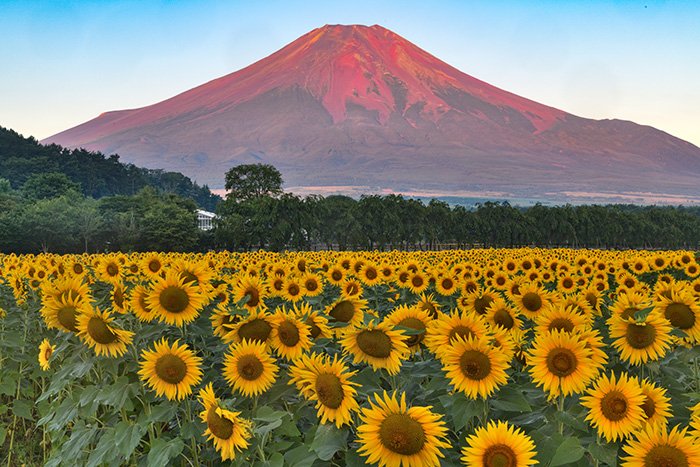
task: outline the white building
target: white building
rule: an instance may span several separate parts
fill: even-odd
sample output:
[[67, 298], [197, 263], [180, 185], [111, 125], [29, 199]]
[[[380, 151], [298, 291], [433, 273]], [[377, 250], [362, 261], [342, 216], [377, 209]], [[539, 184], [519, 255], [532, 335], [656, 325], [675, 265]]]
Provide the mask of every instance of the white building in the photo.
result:
[[208, 211], [197, 209], [197, 217], [198, 225], [199, 229], [205, 231], [213, 229], [213, 221], [216, 216], [214, 213]]

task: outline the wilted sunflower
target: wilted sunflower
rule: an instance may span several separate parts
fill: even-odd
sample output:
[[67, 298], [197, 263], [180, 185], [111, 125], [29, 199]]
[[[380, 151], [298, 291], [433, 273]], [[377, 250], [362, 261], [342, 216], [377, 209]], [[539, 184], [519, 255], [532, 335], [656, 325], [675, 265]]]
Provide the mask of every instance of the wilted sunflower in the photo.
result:
[[256, 276], [252, 277], [247, 275], [242, 275], [233, 287], [232, 295], [235, 303], [241, 303], [244, 308], [250, 311], [253, 311], [258, 309], [263, 310], [267, 308], [264, 300], [268, 295], [268, 289], [266, 283]]
[[390, 397], [385, 391], [383, 395], [375, 394], [374, 400], [370, 399], [370, 407], [362, 409], [361, 422], [357, 429], [359, 446], [358, 453], [367, 458], [368, 463], [378, 463], [380, 467], [423, 466], [427, 467], [438, 466], [443, 455], [441, 450], [452, 447], [447, 440], [448, 430], [442, 420], [442, 415], [431, 412], [431, 407], [407, 406], [404, 392], [398, 401], [395, 392]]
[[499, 387], [505, 384], [508, 378], [506, 371], [508, 367], [508, 358], [506, 354], [498, 349], [491, 346], [487, 337], [477, 338], [459, 336], [444, 350], [442, 358], [443, 368], [455, 389], [464, 393], [472, 399], [489, 397]]
[[199, 393], [200, 402], [205, 409], [200, 413], [200, 418], [207, 427], [203, 435], [209, 440], [213, 440], [216, 451], [220, 453], [222, 461], [233, 460], [236, 455], [236, 451], [244, 451], [249, 445], [249, 440], [252, 435], [252, 422], [240, 416], [240, 412], [233, 412], [221, 407], [219, 402], [214, 393], [212, 384], [208, 383]]
[[670, 322], [673, 327], [685, 333], [692, 342], [700, 342], [700, 305], [697, 298], [687, 289], [683, 289], [682, 291], [672, 292], [670, 298], [660, 297], [660, 301], [656, 307]]
[[672, 415], [671, 410], [671, 399], [666, 396], [666, 390], [645, 379], [641, 383], [641, 388], [645, 398], [642, 407], [646, 417], [645, 422], [648, 425], [659, 426], [665, 430], [669, 419]]
[[635, 439], [629, 441], [622, 449], [629, 455], [622, 458], [621, 467], [694, 467], [700, 465], [700, 443], [687, 433], [687, 429], [681, 429], [675, 427], [669, 432], [665, 429], [649, 425], [635, 434]]
[[414, 334], [406, 335], [405, 342], [413, 354], [420, 349], [420, 345], [424, 338], [428, 323], [432, 320], [428, 312], [420, 309], [416, 306], [411, 307], [404, 305], [400, 305], [393, 310], [384, 320], [392, 326], [396, 326], [409, 328]]
[[154, 350], [144, 349], [141, 354], [140, 369], [138, 373], [142, 381], [146, 382], [151, 389], [155, 390], [158, 396], [164, 395], [168, 400], [180, 400], [192, 393], [192, 387], [201, 381], [202, 372], [200, 368], [202, 360], [193, 353], [185, 344], [179, 345], [179, 339], [171, 345], [164, 337], [162, 340], [154, 343]]
[[301, 393], [307, 399], [316, 402], [316, 407], [321, 423], [333, 423], [339, 428], [346, 424], [350, 424], [352, 420], [352, 413], [360, 410], [356, 399], [357, 393], [355, 386], [360, 386], [349, 379], [357, 372], [349, 370], [343, 361], [338, 359], [336, 354], [331, 361], [330, 356], [321, 356], [315, 353], [310, 355], [304, 355], [289, 369], [290, 379], [290, 384], [295, 384]]
[[389, 374], [393, 375], [398, 373], [404, 360], [409, 356], [410, 352], [405, 342], [405, 334], [386, 323], [375, 324], [374, 320], [367, 325], [359, 328], [350, 327], [346, 328], [340, 340], [341, 345], [345, 351], [353, 355], [353, 363], [368, 363], [373, 370], [386, 369]]
[[623, 319], [620, 315], [613, 315], [608, 321], [610, 336], [613, 340], [612, 344], [620, 353], [622, 359], [636, 365], [663, 358], [670, 347], [672, 326], [659, 312], [651, 312], [642, 320], [636, 320], [632, 318]]
[[488, 326], [484, 318], [474, 312], [455, 312], [449, 315], [440, 313], [438, 318], [429, 323], [425, 340], [426, 346], [437, 356], [440, 358], [449, 345], [451, 345], [458, 336], [465, 337], [481, 337], [485, 336], [489, 333]]
[[537, 454], [533, 440], [520, 429], [502, 421], [490, 421], [487, 426], [477, 428], [475, 434], [466, 438], [467, 446], [462, 449], [461, 461], [468, 467], [525, 467], [539, 463], [535, 458]]
[[589, 409], [589, 413], [586, 418], [597, 430], [598, 434], [602, 436], [609, 442], [614, 442], [619, 439], [623, 439], [639, 429], [644, 423], [645, 413], [642, 407], [645, 397], [637, 380], [629, 377], [623, 373], [618, 377], [613, 373], [611, 377], [603, 375], [599, 378], [581, 399], [581, 405]]
[[223, 375], [232, 388], [247, 397], [256, 396], [263, 393], [269, 389], [275, 381], [279, 369], [273, 357], [268, 353], [266, 343], [245, 340], [231, 346], [225, 357]]
[[95, 308], [87, 311], [79, 315], [77, 319], [78, 336], [91, 348], [95, 351], [96, 355], [106, 355], [112, 357], [122, 356], [126, 353], [127, 345], [131, 343], [134, 333], [129, 331], [116, 328], [111, 325], [113, 318], [107, 311], [101, 311]]
[[41, 343], [39, 347], [38, 357], [38, 361], [40, 366], [43, 371], [48, 371], [50, 368], [50, 360], [52, 355], [56, 348], [54, 344], [53, 346], [48, 339], [44, 339]]
[[269, 342], [272, 330], [272, 323], [270, 319], [270, 315], [264, 311], [254, 311], [244, 318], [234, 324], [226, 327], [231, 329], [224, 337], [224, 341], [239, 343], [245, 340], [264, 343]]
[[558, 397], [561, 393], [565, 396], [582, 392], [597, 372], [591, 360], [591, 350], [586, 348], [585, 342], [577, 335], [558, 331], [537, 335], [528, 357], [529, 372], [534, 382], [548, 393], [550, 398]]
[[275, 313], [271, 316], [270, 320], [272, 327], [270, 338], [270, 346], [276, 350], [278, 355], [288, 360], [295, 360], [301, 357], [303, 353], [309, 350], [312, 345], [310, 338], [310, 329], [304, 322], [293, 313], [287, 311], [284, 307], [276, 308]]
[[183, 278], [173, 271], [169, 271], [164, 278], [158, 280], [153, 284], [149, 294], [145, 300], [150, 309], [157, 314], [160, 321], [173, 325], [181, 326], [195, 320], [205, 304], [206, 299], [200, 290], [190, 282], [185, 282]]

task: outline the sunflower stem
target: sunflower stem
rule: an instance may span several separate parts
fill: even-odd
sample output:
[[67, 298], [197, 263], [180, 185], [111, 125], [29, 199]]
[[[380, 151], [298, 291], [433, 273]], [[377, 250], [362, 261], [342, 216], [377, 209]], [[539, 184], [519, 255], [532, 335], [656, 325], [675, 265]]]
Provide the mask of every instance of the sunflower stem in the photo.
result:
[[563, 435], [563, 420], [562, 418], [564, 410], [564, 406], [565, 396], [562, 394], [560, 394], [557, 403], [557, 410], [560, 416], [559, 415], [558, 426], [558, 431], [560, 435]]

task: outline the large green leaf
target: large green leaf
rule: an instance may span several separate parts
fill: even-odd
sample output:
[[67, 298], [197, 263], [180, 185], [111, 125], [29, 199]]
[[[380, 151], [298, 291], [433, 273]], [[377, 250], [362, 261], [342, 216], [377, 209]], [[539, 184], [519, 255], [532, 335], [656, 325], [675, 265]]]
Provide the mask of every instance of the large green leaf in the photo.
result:
[[159, 438], [154, 440], [148, 453], [147, 460], [149, 466], [164, 466], [171, 465], [171, 460], [179, 456], [183, 452], [184, 444], [181, 439], [177, 438], [171, 439]]
[[332, 459], [336, 452], [344, 449], [347, 445], [348, 431], [344, 429], [339, 429], [330, 424], [320, 424], [317, 429], [313, 440], [310, 447], [318, 456], [320, 460], [327, 461]]

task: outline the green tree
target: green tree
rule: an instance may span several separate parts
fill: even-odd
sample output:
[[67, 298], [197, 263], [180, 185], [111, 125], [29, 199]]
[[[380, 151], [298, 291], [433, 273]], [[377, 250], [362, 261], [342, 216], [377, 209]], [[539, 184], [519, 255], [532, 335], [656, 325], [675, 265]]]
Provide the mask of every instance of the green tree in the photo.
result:
[[228, 192], [227, 198], [240, 202], [264, 196], [273, 197], [282, 194], [282, 178], [281, 174], [274, 166], [267, 164], [244, 164], [232, 168], [225, 174], [225, 187]]
[[63, 173], [47, 173], [35, 174], [29, 177], [22, 187], [22, 192], [24, 196], [30, 199], [39, 200], [54, 198], [66, 195], [71, 192], [80, 192], [80, 185], [74, 182]]

